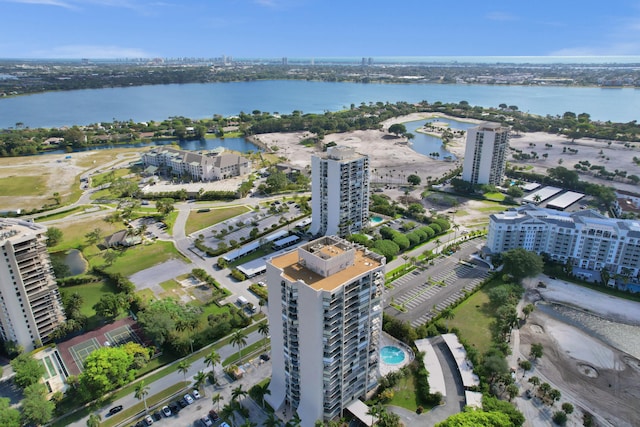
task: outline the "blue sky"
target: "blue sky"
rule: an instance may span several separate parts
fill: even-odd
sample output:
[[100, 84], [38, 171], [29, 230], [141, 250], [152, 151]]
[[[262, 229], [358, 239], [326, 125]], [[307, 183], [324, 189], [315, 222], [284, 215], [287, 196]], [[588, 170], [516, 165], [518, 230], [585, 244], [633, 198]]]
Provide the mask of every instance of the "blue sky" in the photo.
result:
[[150, 0], [0, 0], [0, 58], [41, 58], [218, 57], [224, 55], [240, 58], [316, 57], [455, 56], [595, 56], [640, 55], [640, 0], [581, 1], [550, 0], [461, 0], [455, 1], [405, 0]]

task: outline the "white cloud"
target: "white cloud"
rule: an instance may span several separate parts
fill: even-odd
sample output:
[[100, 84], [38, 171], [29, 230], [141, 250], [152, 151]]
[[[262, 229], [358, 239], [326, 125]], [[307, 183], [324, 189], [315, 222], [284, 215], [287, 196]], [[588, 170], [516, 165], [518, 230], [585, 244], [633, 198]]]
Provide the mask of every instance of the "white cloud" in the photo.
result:
[[613, 43], [608, 45], [592, 46], [579, 46], [559, 49], [548, 54], [552, 56], [619, 56], [640, 55], [640, 42], [620, 42], [618, 43]]
[[25, 4], [52, 6], [61, 7], [70, 9], [74, 9], [75, 7], [74, 5], [68, 2], [57, 0], [8, 0], [9, 2]]
[[159, 56], [143, 50], [144, 49], [115, 46], [93, 45], [67, 45], [63, 46], [58, 46], [51, 49], [40, 51], [35, 51], [29, 56], [33, 57], [48, 58], [91, 58], [96, 59], [119, 58], [150, 58]]
[[514, 21], [518, 20], [518, 17], [509, 13], [505, 12], [497, 11], [487, 13], [486, 18], [493, 21]]

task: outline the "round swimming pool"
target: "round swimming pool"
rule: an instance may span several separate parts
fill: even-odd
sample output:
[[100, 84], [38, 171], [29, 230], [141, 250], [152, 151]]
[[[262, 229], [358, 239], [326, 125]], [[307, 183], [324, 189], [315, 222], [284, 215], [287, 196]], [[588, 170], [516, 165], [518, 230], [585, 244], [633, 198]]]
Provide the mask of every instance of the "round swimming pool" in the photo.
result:
[[373, 216], [371, 217], [370, 218], [370, 222], [373, 224], [371, 225], [376, 225], [382, 222], [383, 220], [383, 218], [379, 216]]
[[405, 352], [401, 349], [395, 346], [384, 346], [380, 351], [380, 355], [383, 362], [389, 365], [396, 365], [402, 363], [405, 359]]

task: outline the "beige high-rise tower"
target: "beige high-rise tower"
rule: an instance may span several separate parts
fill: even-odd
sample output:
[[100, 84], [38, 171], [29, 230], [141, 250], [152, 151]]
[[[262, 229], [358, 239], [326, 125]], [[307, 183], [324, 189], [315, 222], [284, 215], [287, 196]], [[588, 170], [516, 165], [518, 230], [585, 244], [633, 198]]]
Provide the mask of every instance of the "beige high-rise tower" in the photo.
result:
[[382, 291], [384, 283], [385, 258], [366, 249], [335, 236], [325, 236], [287, 253], [273, 258], [267, 262], [267, 282], [269, 298], [269, 320], [272, 350], [272, 376], [269, 395], [265, 399], [277, 410], [286, 409], [289, 415], [298, 412], [302, 427], [313, 427], [316, 420], [329, 420], [339, 416], [350, 403], [375, 389], [379, 373], [379, 345], [382, 322]]
[[28, 351], [32, 350], [49, 341], [51, 332], [65, 321], [62, 303], [46, 247], [46, 227], [31, 222], [14, 219], [0, 219], [0, 334], [5, 341], [14, 341]]

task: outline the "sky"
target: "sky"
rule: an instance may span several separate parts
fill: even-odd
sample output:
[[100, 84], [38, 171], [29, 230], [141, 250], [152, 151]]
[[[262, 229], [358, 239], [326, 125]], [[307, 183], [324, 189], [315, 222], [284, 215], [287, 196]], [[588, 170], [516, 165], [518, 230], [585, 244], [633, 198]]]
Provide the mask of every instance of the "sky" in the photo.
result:
[[450, 2], [433, 0], [73, 0], [0, 0], [0, 58], [167, 58], [188, 57], [211, 58], [224, 55], [236, 58], [297, 58], [428, 56], [607, 56], [640, 55], [640, 0], [578, 1], [556, 0], [459, 0]]

